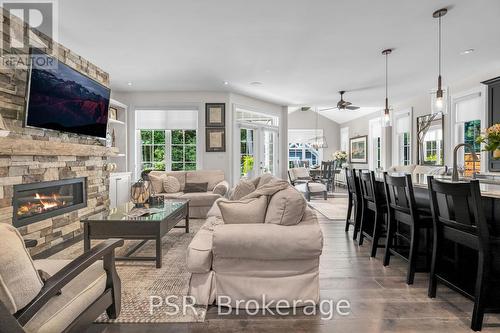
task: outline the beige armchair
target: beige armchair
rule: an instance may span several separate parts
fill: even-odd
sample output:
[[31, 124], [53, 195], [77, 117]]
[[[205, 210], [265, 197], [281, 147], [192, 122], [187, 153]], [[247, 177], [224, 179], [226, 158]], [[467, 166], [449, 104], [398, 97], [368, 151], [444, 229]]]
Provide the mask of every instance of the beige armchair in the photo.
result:
[[120, 311], [121, 285], [114, 264], [114, 249], [123, 245], [123, 240], [106, 240], [74, 260], [32, 260], [25, 247], [24, 242], [18, 231], [13, 226], [0, 222], [0, 332], [18, 333], [23, 332], [51, 333], [66, 332], [81, 332], [102, 313], [106, 311], [110, 318], [116, 318]]

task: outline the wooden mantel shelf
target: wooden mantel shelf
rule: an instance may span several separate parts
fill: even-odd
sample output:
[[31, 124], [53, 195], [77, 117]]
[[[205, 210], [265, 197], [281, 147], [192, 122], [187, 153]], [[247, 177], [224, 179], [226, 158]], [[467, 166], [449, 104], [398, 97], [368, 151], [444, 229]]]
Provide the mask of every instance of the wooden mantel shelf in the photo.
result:
[[116, 156], [118, 153], [118, 148], [113, 147], [109, 148], [101, 146], [60, 142], [35, 140], [17, 139], [10, 138], [0, 138], [0, 155], [6, 155], [11, 156], [15, 155], [22, 156], [20, 155], [47, 156]]

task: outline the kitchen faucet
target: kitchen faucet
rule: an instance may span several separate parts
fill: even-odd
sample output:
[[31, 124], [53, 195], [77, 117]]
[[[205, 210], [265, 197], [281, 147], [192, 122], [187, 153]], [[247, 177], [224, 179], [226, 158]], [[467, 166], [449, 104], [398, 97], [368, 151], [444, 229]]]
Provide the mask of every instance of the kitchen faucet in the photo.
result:
[[453, 154], [453, 166], [452, 181], [458, 181], [459, 179], [458, 169], [457, 162], [457, 153], [459, 148], [464, 147], [468, 147], [470, 150], [472, 154], [473, 158], [473, 174], [472, 178], [474, 179], [476, 175], [476, 161], [479, 161], [479, 159], [475, 152], [474, 153], [474, 149], [470, 144], [464, 143], [460, 143], [455, 146]]

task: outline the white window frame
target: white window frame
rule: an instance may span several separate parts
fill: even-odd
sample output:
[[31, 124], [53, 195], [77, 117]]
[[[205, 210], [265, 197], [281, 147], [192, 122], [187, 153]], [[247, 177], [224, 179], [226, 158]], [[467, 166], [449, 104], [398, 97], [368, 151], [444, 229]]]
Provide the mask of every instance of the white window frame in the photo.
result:
[[393, 113], [392, 128], [392, 162], [393, 166], [397, 166], [401, 164], [402, 157], [401, 156], [402, 152], [400, 144], [400, 139], [398, 135], [397, 120], [404, 117], [409, 117], [409, 133], [410, 139], [409, 137], [410, 144], [409, 151], [410, 157], [409, 164], [413, 164], [413, 150], [411, 145], [413, 138], [413, 109], [409, 108], [403, 110], [397, 111]]
[[[479, 120], [481, 121], [481, 128], [485, 128], [487, 125], [487, 105], [486, 96], [487, 90], [486, 86], [482, 87], [477, 87], [473, 89], [460, 93], [454, 94], [452, 96], [452, 104], [450, 120], [450, 141], [452, 144], [452, 148], [458, 144], [463, 143], [459, 138], [459, 134], [457, 130], [457, 104], [465, 100], [479, 97], [480, 99], [481, 116]], [[487, 152], [482, 151], [480, 157], [481, 161], [481, 165], [480, 172], [487, 172], [488, 156]], [[459, 165], [464, 163], [462, 154], [460, 154], [458, 158], [458, 163]]]
[[340, 129], [340, 150], [343, 151], [344, 151], [349, 154], [349, 127], [344, 127]]
[[374, 143], [376, 138], [374, 135], [373, 130], [374, 126], [380, 126], [380, 150], [381, 148], [380, 157], [380, 164], [382, 168], [384, 165], [384, 142], [383, 138], [381, 118], [377, 117], [369, 120], [368, 148], [369, 149], [368, 154], [368, 168], [371, 170], [376, 170], [376, 147]]

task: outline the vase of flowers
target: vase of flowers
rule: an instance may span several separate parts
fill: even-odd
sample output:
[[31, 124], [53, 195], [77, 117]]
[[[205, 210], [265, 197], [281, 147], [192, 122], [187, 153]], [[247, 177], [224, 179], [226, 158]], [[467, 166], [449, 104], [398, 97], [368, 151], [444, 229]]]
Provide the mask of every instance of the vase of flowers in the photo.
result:
[[500, 159], [500, 124], [495, 124], [485, 130], [484, 134], [477, 138], [477, 142], [485, 144], [485, 150], [493, 153], [492, 154], [494, 159]]
[[347, 160], [347, 152], [343, 151], [335, 151], [337, 152], [333, 153], [333, 159], [339, 163], [337, 164], [343, 165]]

